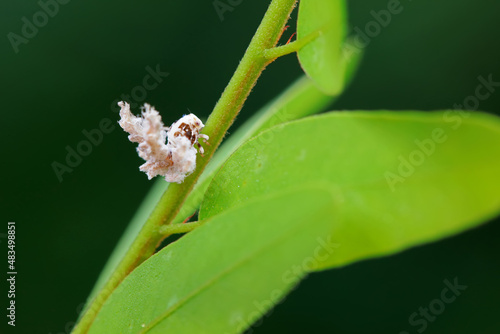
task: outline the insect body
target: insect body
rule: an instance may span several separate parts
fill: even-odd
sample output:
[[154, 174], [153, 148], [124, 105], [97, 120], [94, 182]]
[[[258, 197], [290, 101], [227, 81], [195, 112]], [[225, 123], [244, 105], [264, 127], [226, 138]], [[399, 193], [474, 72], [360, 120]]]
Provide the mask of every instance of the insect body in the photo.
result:
[[199, 147], [200, 153], [203, 157], [204, 149], [198, 141], [199, 137], [203, 139], [204, 143], [208, 144], [209, 137], [204, 134], [200, 134], [200, 131], [203, 129], [204, 125], [196, 115], [192, 114], [185, 115], [180, 119], [172, 124], [167, 133], [168, 137], [168, 142], [174, 145], [183, 137], [187, 138], [190, 142], [191, 146], [196, 145]]
[[198, 141], [201, 138], [207, 145], [209, 137], [200, 133], [204, 126], [200, 119], [193, 114], [185, 115], [177, 121], [172, 124], [170, 128], [165, 127], [158, 112], [148, 104], [145, 104], [142, 111], [141, 117], [134, 116], [130, 111], [130, 105], [125, 102], [118, 102], [121, 108], [119, 125], [129, 134], [129, 141], [140, 143], [137, 149], [140, 157], [147, 161], [140, 166], [140, 170], [146, 172], [150, 180], [155, 176], [160, 175], [164, 176], [167, 182], [172, 182], [181, 183], [187, 176], [193, 172], [196, 167], [196, 158], [197, 152], [195, 145], [199, 148], [200, 154], [203, 155], [204, 149]]
[[196, 156], [197, 152], [195, 145], [199, 147], [200, 154], [203, 156], [204, 151], [202, 145], [198, 142], [198, 138], [202, 138], [204, 142], [208, 144], [209, 137], [206, 135], [198, 133], [203, 129], [204, 125], [198, 117], [193, 114], [189, 114], [184, 116], [180, 119], [172, 124], [172, 126], [168, 129], [167, 136], [168, 139], [167, 148], [171, 153], [172, 166], [170, 172], [165, 175], [167, 181], [181, 183], [185, 177], [193, 172], [196, 166]]

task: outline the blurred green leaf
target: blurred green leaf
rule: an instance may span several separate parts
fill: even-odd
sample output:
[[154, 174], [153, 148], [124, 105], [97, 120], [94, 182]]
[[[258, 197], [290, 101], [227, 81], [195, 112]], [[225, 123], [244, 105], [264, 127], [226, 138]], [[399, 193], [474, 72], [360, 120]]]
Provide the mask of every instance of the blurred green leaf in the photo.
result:
[[298, 56], [300, 64], [307, 75], [314, 80], [320, 90], [331, 95], [336, 95], [340, 93], [344, 86], [344, 79], [347, 63], [347, 59], [342, 50], [347, 30], [347, 20], [346, 5], [344, 0], [302, 0], [299, 5], [299, 9], [297, 25], [297, 39], [300, 40], [318, 32], [321, 32], [319, 36], [298, 51]]
[[134, 270], [113, 293], [103, 307], [88, 333], [240, 333], [262, 316], [298, 283], [316, 259], [315, 254], [320, 250], [326, 252], [323, 236], [328, 234], [330, 227], [321, 217], [332, 215], [332, 197], [327, 189], [313, 186], [286, 191], [280, 195], [264, 197], [214, 217], [198, 228], [163, 249]]
[[359, 112], [339, 112], [316, 116], [278, 126], [263, 132], [240, 147], [227, 161], [216, 176], [208, 190], [200, 211], [201, 219], [209, 218], [232, 207], [274, 192], [313, 182], [326, 186], [335, 194], [334, 215], [322, 217], [333, 227], [332, 241], [343, 245], [334, 255], [316, 268], [319, 269], [343, 265], [359, 260], [394, 253], [412, 246], [440, 239], [478, 225], [499, 212], [500, 206], [500, 118], [477, 112], [471, 114], [462, 111], [426, 112]]

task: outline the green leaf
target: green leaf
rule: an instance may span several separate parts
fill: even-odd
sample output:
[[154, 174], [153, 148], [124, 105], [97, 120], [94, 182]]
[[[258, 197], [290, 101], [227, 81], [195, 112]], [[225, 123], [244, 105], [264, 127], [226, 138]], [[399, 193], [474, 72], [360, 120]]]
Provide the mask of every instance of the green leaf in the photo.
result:
[[327, 189], [310, 186], [259, 199], [214, 217], [198, 228], [163, 249], [134, 270], [113, 293], [103, 307], [88, 333], [241, 333], [256, 320], [261, 317], [301, 280], [316, 259], [315, 253], [328, 252], [328, 246], [321, 237], [329, 233], [330, 225], [319, 218], [333, 214], [331, 209], [332, 197]]
[[299, 5], [299, 9], [297, 25], [297, 40], [305, 39], [311, 36], [319, 33], [319, 36], [298, 51], [298, 56], [300, 64], [307, 75], [314, 80], [320, 90], [328, 94], [336, 95], [342, 91], [345, 82], [344, 77], [345, 77], [349, 59], [342, 50], [350, 50], [348, 47], [343, 48], [345, 38], [347, 30], [347, 22], [346, 5], [344, 0], [302, 0]]
[[361, 112], [338, 112], [312, 117], [269, 129], [241, 146], [222, 167], [208, 190], [200, 212], [201, 219], [205, 219], [250, 200], [305, 183], [314, 182], [325, 186], [335, 193], [335, 215], [322, 217], [332, 224], [332, 241], [343, 245], [340, 249], [316, 269], [339, 266], [360, 260], [394, 253], [416, 245], [440, 239], [473, 227], [498, 214], [500, 207], [500, 118], [479, 112], [450, 111], [429, 113], [423, 112]]

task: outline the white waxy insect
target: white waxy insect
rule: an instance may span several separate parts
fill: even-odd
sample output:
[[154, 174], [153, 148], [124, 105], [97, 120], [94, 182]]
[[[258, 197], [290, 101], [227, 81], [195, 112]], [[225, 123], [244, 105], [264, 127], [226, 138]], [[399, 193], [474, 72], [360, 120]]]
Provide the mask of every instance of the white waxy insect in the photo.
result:
[[197, 140], [201, 138], [207, 145], [209, 137], [200, 133], [204, 126], [200, 119], [193, 114], [186, 115], [174, 122], [170, 128], [165, 127], [158, 112], [151, 106], [145, 103], [140, 117], [136, 117], [131, 113], [129, 104], [122, 101], [117, 104], [121, 107], [119, 124], [124, 130], [130, 134], [128, 138], [130, 141], [139, 143], [137, 150], [140, 157], [147, 161], [140, 166], [140, 170], [146, 173], [150, 179], [158, 175], [164, 176], [167, 182], [171, 182], [182, 183], [185, 178], [193, 172], [196, 167], [196, 159], [197, 151], [195, 146], [198, 146], [201, 156], [204, 152], [202, 145]]

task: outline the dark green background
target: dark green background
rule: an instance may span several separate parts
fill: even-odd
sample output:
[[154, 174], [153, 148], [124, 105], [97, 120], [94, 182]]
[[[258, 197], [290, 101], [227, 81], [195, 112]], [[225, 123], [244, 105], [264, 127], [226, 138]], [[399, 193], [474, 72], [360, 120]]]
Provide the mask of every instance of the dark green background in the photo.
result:
[[[0, 6], [1, 55], [0, 72], [2, 160], [1, 212], [0, 233], [6, 233], [7, 220], [17, 221], [17, 327], [7, 328], [3, 310], [0, 332], [35, 333], [66, 333], [123, 230], [152, 183], [137, 168], [141, 162], [122, 130], [115, 128], [60, 184], [50, 164], [64, 161], [67, 145], [74, 148], [83, 138], [82, 131], [97, 128], [102, 118], [118, 119], [110, 106], [112, 101], [142, 82], [146, 66], [159, 67], [171, 74], [158, 88], [148, 93], [146, 101], [158, 107], [167, 125], [189, 110], [200, 116], [207, 117], [244, 52], [269, 2], [244, 0], [220, 20], [211, 1], [121, 1], [73, 0], [59, 8], [59, 13], [15, 54], [7, 38], [9, 32], [20, 34], [23, 16], [31, 18], [40, 8], [35, 1], [3, 0]], [[387, 258], [363, 262], [340, 269], [311, 275], [257, 328], [253, 328], [254, 333], [337, 333], [341, 334], [418, 332], [407, 321], [411, 314], [440, 296], [444, 279], [457, 279], [469, 288], [430, 325], [425, 333], [500, 333], [499, 245], [500, 223], [496, 221], [456, 237]], [[371, 40], [358, 75], [349, 89], [333, 108], [342, 109], [414, 109], [429, 110], [450, 108], [474, 93], [480, 75], [500, 80], [500, 2], [493, 0], [476, 1], [470, 0], [404, 0], [402, 13], [392, 17], [392, 22]], [[272, 64], [264, 73], [243, 109], [235, 127], [301, 74], [295, 55], [290, 55]], [[372, 18], [370, 11], [386, 8], [388, 0], [350, 1], [351, 26], [363, 28]], [[500, 105], [499, 91], [480, 104], [480, 110], [497, 113]], [[6, 284], [2, 278], [2, 308], [6, 307]], [[5, 239], [1, 239], [2, 253], [6, 254]]]

